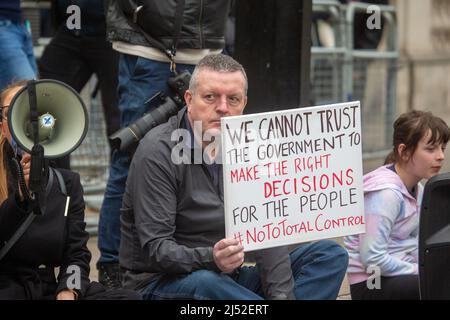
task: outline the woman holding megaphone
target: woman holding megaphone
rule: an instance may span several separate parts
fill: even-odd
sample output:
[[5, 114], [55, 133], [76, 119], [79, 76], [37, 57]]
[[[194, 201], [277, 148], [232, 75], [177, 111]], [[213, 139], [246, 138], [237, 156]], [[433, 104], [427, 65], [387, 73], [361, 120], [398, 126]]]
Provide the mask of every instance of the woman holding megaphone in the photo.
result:
[[[0, 143], [0, 299], [51, 299], [64, 300], [87, 299], [141, 299], [136, 292], [125, 290], [114, 290], [106, 291], [101, 284], [89, 280], [91, 254], [86, 246], [89, 236], [85, 229], [83, 191], [78, 174], [68, 170], [58, 169], [49, 169], [45, 191], [47, 200], [45, 207], [39, 215], [34, 214], [28, 196], [19, 185], [21, 180], [23, 185], [28, 185], [30, 173], [31, 156], [20, 150], [11, 135], [7, 120], [8, 110], [11, 102], [20, 89], [27, 85], [27, 81], [20, 81], [8, 87], [0, 93], [1, 118], [0, 125], [1, 132]], [[59, 268], [58, 277], [55, 276], [55, 268]], [[23, 179], [19, 179], [19, 175], [23, 175]]]

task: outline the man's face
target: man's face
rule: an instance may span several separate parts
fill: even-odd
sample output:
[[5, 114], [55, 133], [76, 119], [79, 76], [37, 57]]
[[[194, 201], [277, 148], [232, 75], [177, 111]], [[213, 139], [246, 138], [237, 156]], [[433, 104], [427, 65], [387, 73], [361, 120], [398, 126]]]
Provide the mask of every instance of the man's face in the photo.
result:
[[198, 73], [197, 86], [194, 92], [186, 91], [185, 98], [189, 120], [194, 129], [194, 121], [202, 121], [202, 138], [207, 130], [209, 136], [214, 136], [220, 134], [220, 119], [223, 117], [241, 115], [247, 102], [247, 97], [245, 91], [246, 84], [244, 76], [241, 72], [218, 72], [207, 69], [203, 69]]

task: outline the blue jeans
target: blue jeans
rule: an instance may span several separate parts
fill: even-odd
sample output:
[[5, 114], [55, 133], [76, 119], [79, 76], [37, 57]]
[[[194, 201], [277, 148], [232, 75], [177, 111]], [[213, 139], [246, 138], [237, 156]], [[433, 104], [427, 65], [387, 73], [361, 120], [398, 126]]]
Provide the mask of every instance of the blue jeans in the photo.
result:
[[[167, 86], [167, 79], [172, 75], [170, 71], [168, 63], [155, 61], [131, 55], [124, 54], [120, 54], [119, 63], [119, 77], [118, 82], [119, 108], [121, 112], [121, 127], [125, 127], [137, 120], [146, 112], [150, 109], [158, 106], [156, 102], [147, 107], [143, 104], [156, 93], [162, 91], [167, 94], [173, 96], [171, 89]], [[100, 212], [99, 228], [98, 233], [98, 247], [100, 251], [100, 257], [97, 264], [110, 263], [118, 263], [118, 255], [120, 244], [120, 209], [122, 205], [122, 199], [125, 189], [126, 181], [131, 160], [129, 156], [126, 152], [115, 151], [112, 156], [108, 181], [105, 192], [104, 199]], [[176, 69], [180, 72], [186, 70], [193, 71], [194, 65], [188, 65], [178, 64]]]
[[[207, 270], [201, 270], [185, 275], [163, 275], [154, 279], [141, 293], [146, 300], [169, 299], [230, 300], [262, 300], [263, 296], [257, 267], [242, 267], [235, 278], [225, 274]], [[294, 293], [297, 300], [332, 300], [336, 299], [348, 265], [348, 255], [346, 250], [333, 241], [326, 240], [303, 244], [298, 247], [290, 254], [292, 271], [295, 283]]]
[[20, 80], [26, 80], [35, 79], [37, 75], [37, 68], [34, 56], [31, 35], [23, 24], [17, 24], [7, 20], [0, 20], [0, 90], [2, 90], [11, 83]]

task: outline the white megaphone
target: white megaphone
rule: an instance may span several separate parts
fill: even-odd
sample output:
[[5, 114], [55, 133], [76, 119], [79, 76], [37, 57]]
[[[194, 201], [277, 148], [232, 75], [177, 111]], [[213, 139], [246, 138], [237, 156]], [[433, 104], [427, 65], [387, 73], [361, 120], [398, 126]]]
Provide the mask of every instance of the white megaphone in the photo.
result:
[[25, 86], [19, 90], [12, 100], [8, 112], [8, 124], [13, 138], [19, 147], [30, 154], [36, 140], [44, 148], [44, 158], [50, 159], [62, 157], [74, 151], [82, 142], [86, 135], [88, 128], [88, 115], [86, 107], [78, 93], [69, 86], [59, 81], [47, 79], [34, 81], [38, 128], [38, 140], [35, 139], [34, 129], [30, 119], [30, 101], [29, 86]]

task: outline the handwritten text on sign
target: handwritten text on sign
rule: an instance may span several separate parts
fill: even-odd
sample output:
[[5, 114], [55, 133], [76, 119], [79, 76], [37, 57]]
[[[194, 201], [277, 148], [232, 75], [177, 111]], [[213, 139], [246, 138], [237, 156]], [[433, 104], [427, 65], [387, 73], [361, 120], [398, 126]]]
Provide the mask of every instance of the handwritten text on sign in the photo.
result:
[[362, 182], [362, 162], [360, 108], [359, 101], [340, 104], [226, 118], [222, 118], [222, 156], [224, 176], [226, 236], [238, 239], [244, 246], [246, 251], [361, 233], [365, 232]]

